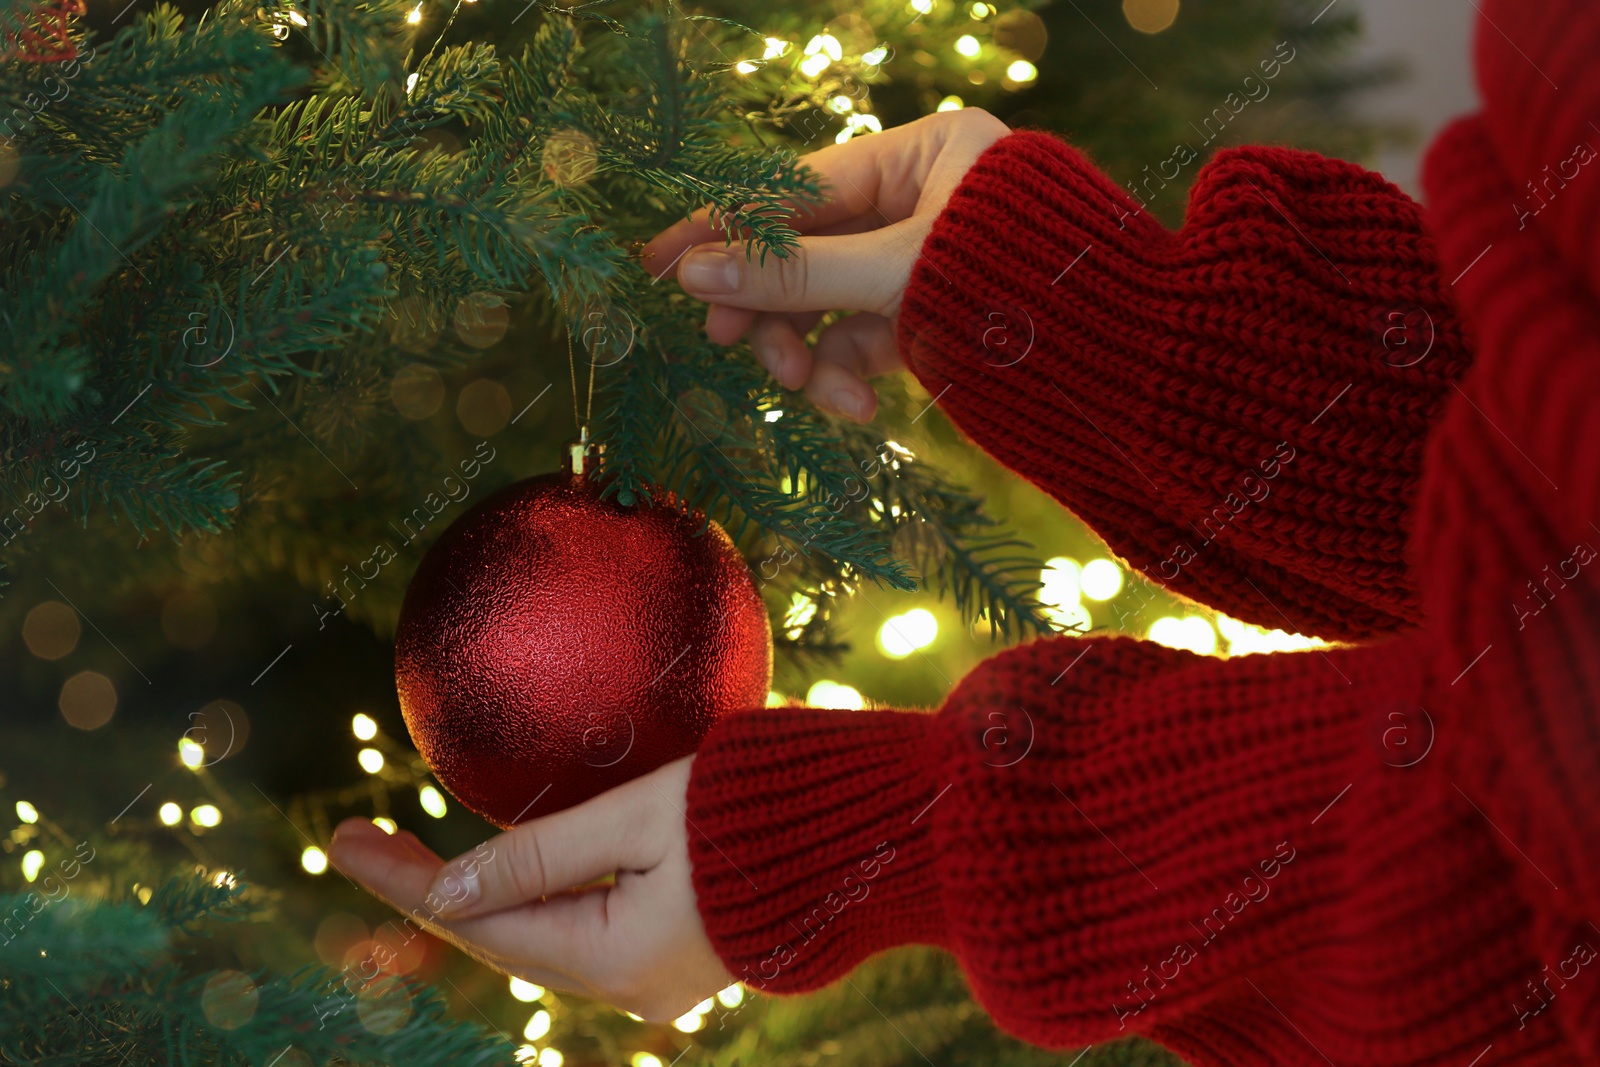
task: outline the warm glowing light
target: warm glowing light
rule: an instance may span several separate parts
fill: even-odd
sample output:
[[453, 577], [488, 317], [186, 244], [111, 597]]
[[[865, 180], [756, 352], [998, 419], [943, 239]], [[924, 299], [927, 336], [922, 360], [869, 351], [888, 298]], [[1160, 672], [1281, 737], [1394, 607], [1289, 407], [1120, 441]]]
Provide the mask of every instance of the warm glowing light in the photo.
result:
[[931, 12], [935, 5], [935, 0], [909, 0], [908, 7], [919, 14], [927, 14]]
[[413, 72], [407, 76], [405, 87], [405, 92], [408, 97], [411, 94], [420, 77], [420, 72]]
[[888, 47], [880, 45], [868, 51], [861, 56], [862, 62], [868, 66], [877, 66], [883, 63], [888, 55]]
[[[797, 631], [804, 628], [815, 618], [818, 608], [817, 602], [802, 592], [794, 592], [783, 622], [783, 628], [787, 631]], [[796, 632], [792, 637], [799, 636]]]
[[1158, 33], [1172, 25], [1179, 12], [1180, 0], [1123, 0], [1122, 6], [1124, 14], [1131, 27], [1138, 31], [1150, 34]]
[[527, 1003], [535, 1002], [544, 995], [545, 991], [543, 987], [516, 977], [511, 977], [509, 984], [510, 993], [516, 1000]]
[[523, 1035], [528, 1041], [535, 1041], [545, 1036], [551, 1028], [551, 1016], [549, 1011], [541, 1009], [533, 1014], [524, 1028]]
[[926, 610], [919, 608], [885, 620], [880, 628], [877, 639], [880, 650], [889, 658], [900, 659], [931, 645], [938, 635], [938, 623], [936, 617]]
[[652, 1053], [641, 1051], [633, 1054], [629, 1061], [631, 1067], [663, 1067], [663, 1061]]
[[1011, 63], [1006, 69], [1006, 79], [1016, 83], [1028, 83], [1034, 81], [1037, 77], [1037, 69], [1034, 64], [1026, 60], [1019, 59]]
[[734, 984], [718, 992], [715, 997], [720, 1003], [729, 1008], [737, 1007], [744, 999], [744, 988], [738, 984]]
[[221, 812], [215, 805], [203, 804], [191, 809], [190, 818], [192, 822], [199, 826], [210, 828], [219, 825], [221, 821]]
[[828, 103], [828, 108], [836, 114], [843, 114], [851, 111], [854, 107], [854, 101], [848, 96], [840, 94], [830, 99]]
[[783, 706], [787, 703], [787, 699], [781, 694], [774, 691], [769, 691], [766, 700], [766, 707], [779, 707]]
[[39, 814], [36, 808], [30, 803], [26, 801], [18, 800], [15, 805], [16, 814], [23, 823], [33, 824], [39, 820]]
[[396, 833], [398, 828], [394, 820], [386, 817], [374, 817], [371, 821], [387, 834], [392, 835]]
[[1276, 652], [1300, 651], [1322, 647], [1326, 647], [1326, 643], [1318, 639], [1277, 629], [1270, 630], [1243, 622], [1226, 615], [1217, 615], [1216, 628], [1228, 643], [1226, 651], [1231, 656]]
[[808, 56], [800, 63], [799, 68], [804, 75], [811, 78], [815, 78], [830, 65], [830, 60], [825, 54], [817, 53]]
[[317, 875], [325, 873], [328, 867], [328, 858], [323, 850], [314, 846], [308, 846], [301, 853], [300, 862], [303, 869], [310, 874]]
[[358, 753], [358, 762], [364, 771], [370, 774], [375, 774], [382, 770], [385, 762], [383, 754], [378, 750], [370, 747], [361, 749]]
[[1169, 647], [1188, 650], [1204, 656], [1216, 653], [1216, 632], [1205, 618], [1198, 616], [1188, 616], [1181, 618], [1169, 616], [1155, 620], [1148, 633], [1149, 640]]
[[856, 135], [865, 132], [877, 133], [882, 131], [882, 123], [875, 115], [859, 113], [853, 113], [848, 116], [846, 122], [846, 128], [836, 136], [836, 143], [844, 143]]
[[205, 755], [203, 746], [186, 737], [179, 740], [178, 745], [180, 760], [184, 766], [192, 770], [200, 768], [204, 761]]
[[437, 788], [431, 785], [425, 785], [419, 789], [419, 798], [421, 805], [426, 813], [435, 818], [443, 818], [448, 810], [444, 797]]
[[165, 826], [175, 826], [181, 821], [183, 813], [181, 807], [176, 803], [170, 801], [162, 804], [158, 810], [158, 818]]
[[419, 24], [422, 18], [422, 9], [421, 4], [417, 4], [406, 16], [406, 22], [413, 25]]
[[806, 703], [813, 707], [848, 710], [859, 710], [865, 707], [865, 702], [861, 693], [852, 687], [824, 679], [813, 684], [807, 692]]
[[770, 423], [774, 423], [780, 420], [784, 416], [784, 411], [780, 409], [773, 409], [766, 412], [764, 418], [765, 422]]
[[959, 110], [964, 107], [964, 102], [959, 96], [953, 95], [948, 95], [941, 100], [937, 106], [937, 111], [941, 112]]
[[1097, 601], [1107, 601], [1112, 599], [1121, 591], [1123, 584], [1123, 575], [1121, 569], [1109, 559], [1098, 559], [1090, 562], [1083, 567], [1080, 579], [1080, 587], [1084, 596]]
[[978, 40], [973, 36], [969, 34], [960, 36], [955, 43], [955, 50], [961, 55], [968, 58], [975, 58], [981, 53], [981, 46]]
[[791, 46], [790, 42], [779, 38], [771, 37], [765, 37], [765, 50], [761, 59], [768, 60], [778, 58], [786, 54]]
[[704, 1028], [705, 1020], [703, 1016], [693, 1011], [690, 1011], [672, 1021], [672, 1026], [681, 1032], [692, 1033]]
[[971, 18], [975, 20], [980, 20], [987, 17], [991, 13], [991, 9], [988, 4], [981, 2], [977, 2], [972, 5], [969, 12]]
[[644, 1018], [630, 1011], [622, 1011], [626, 1016], [636, 1022], [644, 1022]]
[[217, 872], [212, 879], [213, 886], [220, 888], [234, 888], [237, 884], [234, 874], [230, 871], [224, 869]]
[[539, 1067], [562, 1067], [564, 1056], [560, 1051], [553, 1047], [547, 1047], [538, 1054], [537, 1061]]
[[814, 36], [804, 49], [804, 55], [825, 54], [831, 61], [838, 61], [842, 59], [843, 53], [841, 44], [833, 35], [824, 33]]
[[291, 9], [287, 13], [287, 18], [297, 26], [304, 28], [308, 25], [307, 19], [300, 12]]
[[514, 1051], [514, 1058], [518, 1063], [525, 1064], [529, 1064], [535, 1062], [538, 1054], [538, 1050], [536, 1046], [529, 1044], [523, 1044]]
[[37, 877], [44, 864], [45, 858], [41, 850], [28, 850], [21, 859], [21, 869], [26, 881], [33, 882]]
[[370, 741], [376, 736], [378, 729], [376, 721], [366, 713], [358, 713], [352, 719], [352, 732], [357, 739], [363, 741]]
[[738, 73], [746, 75], [753, 73], [759, 69], [759, 64], [749, 60], [743, 60], [735, 63], [735, 69]]

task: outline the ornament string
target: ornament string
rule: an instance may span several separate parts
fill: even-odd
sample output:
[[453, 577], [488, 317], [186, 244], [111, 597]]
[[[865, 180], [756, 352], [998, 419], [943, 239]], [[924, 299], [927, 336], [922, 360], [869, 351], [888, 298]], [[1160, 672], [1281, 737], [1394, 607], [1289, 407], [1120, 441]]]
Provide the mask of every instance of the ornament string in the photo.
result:
[[[570, 309], [569, 293], [563, 284], [561, 304], [569, 367], [569, 375], [574, 407], [574, 420], [583, 441], [587, 441], [588, 429], [592, 416], [596, 370], [594, 359], [590, 359], [586, 404], [580, 409]], [[565, 271], [563, 267], [563, 282], [565, 279]]]

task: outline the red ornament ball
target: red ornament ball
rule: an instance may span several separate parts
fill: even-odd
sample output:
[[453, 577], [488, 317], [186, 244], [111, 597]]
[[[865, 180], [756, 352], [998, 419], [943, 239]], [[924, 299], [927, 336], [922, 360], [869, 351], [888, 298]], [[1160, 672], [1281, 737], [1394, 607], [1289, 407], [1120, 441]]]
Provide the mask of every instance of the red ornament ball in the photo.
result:
[[764, 706], [771, 682], [772, 646], [767, 613], [744, 560], [722, 528], [662, 491], [632, 507], [602, 499], [592, 478], [556, 473], [517, 482], [487, 497], [450, 526], [424, 556], [404, 598], [396, 639], [397, 689], [410, 736], [437, 777], [463, 804], [501, 828], [572, 806], [693, 751], [717, 719], [737, 709]]

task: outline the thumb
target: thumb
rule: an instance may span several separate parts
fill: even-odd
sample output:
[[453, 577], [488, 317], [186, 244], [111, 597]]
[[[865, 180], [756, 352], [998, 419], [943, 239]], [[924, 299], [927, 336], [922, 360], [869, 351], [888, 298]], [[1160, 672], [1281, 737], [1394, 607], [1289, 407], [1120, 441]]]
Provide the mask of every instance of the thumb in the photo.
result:
[[725, 306], [759, 310], [799, 312], [841, 309], [893, 314], [898, 305], [929, 224], [926, 219], [913, 217], [890, 226], [858, 233], [801, 237], [782, 259], [770, 252], [765, 257], [744, 247], [707, 243], [689, 250], [677, 266], [677, 280], [690, 295]]
[[665, 833], [645, 833], [655, 822], [636, 792], [623, 787], [562, 812], [516, 826], [447, 863], [438, 871], [429, 889], [429, 902], [441, 917], [456, 919], [511, 907], [589, 883], [625, 867], [649, 867], [660, 860], [645, 847], [651, 837], [664, 840]]

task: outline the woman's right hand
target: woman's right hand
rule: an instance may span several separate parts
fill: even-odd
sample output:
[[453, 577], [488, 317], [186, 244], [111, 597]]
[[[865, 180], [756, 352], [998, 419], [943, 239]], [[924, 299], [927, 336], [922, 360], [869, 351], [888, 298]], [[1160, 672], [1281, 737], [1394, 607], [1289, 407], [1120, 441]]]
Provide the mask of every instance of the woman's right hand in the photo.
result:
[[[905, 368], [895, 342], [895, 320], [913, 267], [932, 223], [981, 152], [1011, 131], [1001, 121], [976, 108], [932, 114], [909, 124], [826, 147], [802, 158], [824, 183], [826, 202], [802, 209], [791, 222], [803, 234], [787, 257], [748, 258], [743, 247], [727, 245], [727, 232], [710, 224], [706, 209], [656, 235], [645, 249], [645, 267], [660, 277], [675, 277], [686, 292], [710, 304], [705, 325], [709, 339], [725, 345], [747, 335], [757, 357], [785, 389], [802, 389], [818, 407], [863, 423], [872, 418], [878, 401], [868, 378]], [[837, 309], [858, 312], [825, 327], [811, 350], [804, 340], [825, 311]]]

